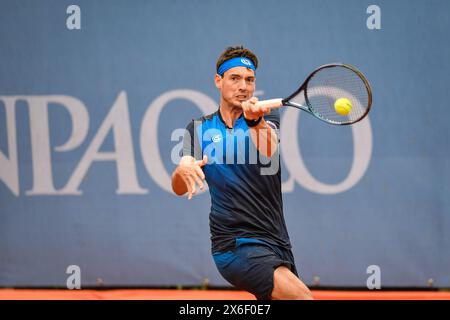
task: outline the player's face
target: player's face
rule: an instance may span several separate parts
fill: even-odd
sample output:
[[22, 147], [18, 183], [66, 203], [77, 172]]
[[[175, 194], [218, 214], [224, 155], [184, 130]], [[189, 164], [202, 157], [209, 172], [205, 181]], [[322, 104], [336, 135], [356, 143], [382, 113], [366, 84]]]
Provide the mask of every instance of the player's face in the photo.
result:
[[241, 107], [242, 102], [247, 100], [251, 98], [255, 90], [255, 75], [253, 70], [245, 67], [235, 67], [226, 71], [222, 77], [217, 74], [215, 80], [216, 86], [221, 92], [222, 99], [227, 103], [235, 107]]

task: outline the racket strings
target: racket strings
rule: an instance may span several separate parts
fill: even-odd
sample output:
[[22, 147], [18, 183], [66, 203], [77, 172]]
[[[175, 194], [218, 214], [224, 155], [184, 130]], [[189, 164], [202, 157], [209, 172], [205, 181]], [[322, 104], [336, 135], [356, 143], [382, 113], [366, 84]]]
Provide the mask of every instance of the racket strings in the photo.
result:
[[[315, 114], [327, 121], [342, 124], [355, 122], [364, 117], [368, 110], [370, 99], [368, 90], [365, 83], [357, 73], [350, 69], [344, 66], [338, 65], [321, 69], [314, 74], [308, 82], [306, 93], [310, 107]], [[351, 103], [351, 111], [346, 115], [339, 114], [335, 109], [335, 104], [336, 100], [342, 98], [347, 98]], [[290, 100], [297, 101], [300, 97], [296, 97]]]

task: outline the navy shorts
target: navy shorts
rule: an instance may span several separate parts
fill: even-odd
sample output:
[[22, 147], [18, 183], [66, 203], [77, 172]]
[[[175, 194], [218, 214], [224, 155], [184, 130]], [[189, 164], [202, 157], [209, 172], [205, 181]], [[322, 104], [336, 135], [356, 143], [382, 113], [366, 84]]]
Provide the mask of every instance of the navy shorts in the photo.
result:
[[255, 295], [258, 300], [270, 300], [274, 284], [273, 281], [274, 270], [281, 265], [288, 267], [297, 277], [298, 275], [295, 265], [294, 258], [291, 250], [272, 245], [257, 239], [243, 238], [237, 238], [235, 247], [231, 250], [223, 252], [214, 252], [213, 256], [216, 266], [223, 277], [234, 286], [239, 289], [247, 291]]

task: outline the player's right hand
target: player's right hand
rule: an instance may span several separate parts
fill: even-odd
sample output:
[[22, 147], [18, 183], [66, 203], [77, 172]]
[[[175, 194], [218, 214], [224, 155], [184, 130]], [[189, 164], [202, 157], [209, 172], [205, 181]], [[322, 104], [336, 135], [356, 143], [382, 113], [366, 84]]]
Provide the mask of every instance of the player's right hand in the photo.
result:
[[257, 97], [253, 97], [248, 100], [242, 102], [242, 107], [244, 115], [244, 118], [248, 120], [256, 120], [261, 117], [262, 117], [266, 114], [270, 113], [270, 109], [266, 107], [261, 106], [257, 106], [256, 103], [258, 102], [258, 98]]
[[192, 199], [192, 196], [197, 193], [197, 185], [202, 191], [204, 188], [203, 180], [205, 180], [205, 176], [201, 168], [208, 162], [208, 158], [205, 154], [202, 160], [195, 160], [195, 158], [187, 156], [182, 158], [177, 168], [177, 173], [181, 178], [185, 184], [188, 192], [188, 200]]

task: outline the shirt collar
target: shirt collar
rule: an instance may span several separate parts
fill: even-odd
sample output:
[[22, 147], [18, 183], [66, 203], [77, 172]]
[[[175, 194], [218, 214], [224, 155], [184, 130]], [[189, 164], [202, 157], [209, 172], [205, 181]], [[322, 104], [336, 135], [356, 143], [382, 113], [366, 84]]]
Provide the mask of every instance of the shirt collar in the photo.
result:
[[[225, 126], [228, 129], [233, 129], [227, 125], [223, 119], [220, 111], [220, 105], [217, 111], [218, 115], [218, 116], [220, 120]], [[242, 118], [243, 118], [243, 111], [240, 116], [236, 119], [235, 123], [236, 125], [236, 122]]]

